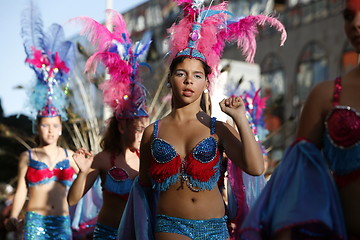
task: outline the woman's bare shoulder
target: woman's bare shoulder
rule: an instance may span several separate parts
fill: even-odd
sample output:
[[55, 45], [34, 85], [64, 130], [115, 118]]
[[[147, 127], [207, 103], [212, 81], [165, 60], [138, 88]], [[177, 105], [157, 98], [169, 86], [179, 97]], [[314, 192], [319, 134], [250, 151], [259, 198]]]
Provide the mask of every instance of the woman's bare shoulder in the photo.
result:
[[94, 158], [94, 162], [96, 163], [98, 162], [102, 162], [106, 160], [106, 159], [110, 159], [112, 155], [112, 153], [108, 151], [100, 151], [102, 152], [97, 153]]
[[154, 122], [150, 124], [145, 128], [145, 129], [142, 137], [143, 141], [148, 140], [150, 140], [152, 136], [154, 129], [155, 122]]
[[334, 85], [334, 80], [328, 80], [321, 82], [314, 86], [310, 92], [307, 98], [307, 105], [310, 105], [309, 104], [318, 109], [322, 111], [319, 112], [326, 112], [331, 108], [333, 99], [334, 89], [335, 83]]
[[333, 90], [334, 92], [334, 87], [335, 85], [334, 80], [325, 80], [327, 81], [323, 81], [315, 85], [311, 91], [311, 93], [319, 94], [323, 96], [332, 96]]
[[32, 153], [32, 149], [28, 149], [30, 150], [27, 150], [23, 152], [19, 155], [19, 165], [28, 165], [30, 158], [30, 154]]

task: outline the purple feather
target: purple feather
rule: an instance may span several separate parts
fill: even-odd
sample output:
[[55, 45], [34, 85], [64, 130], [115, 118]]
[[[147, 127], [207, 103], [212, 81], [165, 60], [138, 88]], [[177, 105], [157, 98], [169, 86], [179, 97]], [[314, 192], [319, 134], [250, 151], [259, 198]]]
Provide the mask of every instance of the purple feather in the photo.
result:
[[45, 35], [43, 31], [43, 24], [39, 10], [31, 0], [29, 7], [23, 11], [22, 15], [21, 24], [21, 35], [23, 39], [23, 43], [27, 57], [31, 57], [32, 55], [32, 47], [34, 46], [39, 49], [44, 49], [45, 44], [44, 39], [45, 39]]
[[[64, 31], [61, 25], [57, 24], [52, 24], [49, 28], [49, 29], [46, 35], [46, 50], [51, 53], [60, 52], [59, 50], [61, 49], [65, 39], [65, 36]], [[62, 57], [61, 57], [62, 59], [64, 58]]]

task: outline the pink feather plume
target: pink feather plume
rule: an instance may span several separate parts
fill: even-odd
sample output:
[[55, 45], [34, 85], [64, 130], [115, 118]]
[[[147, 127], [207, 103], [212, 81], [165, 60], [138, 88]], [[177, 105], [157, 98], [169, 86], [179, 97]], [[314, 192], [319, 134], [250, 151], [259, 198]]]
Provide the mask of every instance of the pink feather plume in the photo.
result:
[[[216, 10], [221, 12], [211, 17], [207, 17], [201, 25], [201, 30], [200, 34], [201, 36], [197, 43], [196, 49], [202, 53], [206, 59], [207, 64], [211, 67], [213, 71], [210, 77], [208, 78], [212, 79], [217, 76], [218, 72], [217, 66], [219, 62], [222, 53], [223, 45], [221, 50], [213, 48], [216, 46], [220, 46], [223, 41], [222, 39], [216, 38], [219, 28], [225, 28], [224, 23], [229, 14], [225, 13], [227, 4], [228, 3], [224, 2], [206, 9]], [[170, 59], [174, 59], [177, 53], [187, 47], [191, 30], [195, 20], [194, 14], [189, 14], [188, 15], [186, 11], [184, 18], [177, 24], [173, 24], [171, 28], [167, 29], [170, 35]]]
[[[107, 8], [106, 13], [110, 15], [110, 24], [112, 25], [113, 29], [112, 34], [115, 36], [122, 36], [122, 34], [125, 34], [127, 42], [128, 41], [130, 41], [130, 36], [126, 26], [126, 23], [122, 15], [118, 12], [112, 9], [108, 9]], [[119, 42], [124, 42], [123, 40]]]
[[256, 36], [258, 33], [258, 26], [264, 27], [268, 23], [271, 27], [275, 27], [277, 31], [281, 32], [281, 38], [280, 45], [282, 46], [286, 40], [287, 36], [284, 26], [275, 18], [270, 16], [260, 15], [254, 16], [249, 16], [242, 19], [237, 22], [229, 24], [226, 29], [223, 29], [221, 33], [221, 37], [225, 38], [229, 42], [233, 40], [237, 40], [237, 45], [242, 51], [246, 61], [249, 62], [253, 62], [256, 50]]
[[196, 3], [192, 0], [175, 0], [179, 5], [183, 3], [184, 13], [184, 18], [177, 24], [174, 23], [168, 30], [170, 37], [170, 52], [169, 50], [170, 60], [174, 59], [178, 53], [188, 47], [189, 37], [192, 30], [192, 26], [197, 23], [199, 14], [207, 15], [201, 23], [200, 38], [196, 40], [195, 47], [205, 58], [207, 64], [212, 68], [212, 73], [209, 77], [210, 83], [219, 73], [218, 65], [225, 46], [225, 42], [237, 41], [237, 45], [241, 50], [247, 62], [253, 62], [256, 50], [256, 36], [258, 33], [258, 26], [262, 27], [267, 24], [281, 32], [281, 41], [280, 45], [283, 45], [287, 36], [284, 26], [274, 17], [262, 15], [250, 16], [244, 18], [236, 22], [228, 24], [227, 20], [231, 16], [227, 10], [227, 2], [223, 2], [217, 5], [206, 8], [197, 6], [202, 2], [200, 1]]
[[103, 51], [107, 49], [110, 45], [112, 42], [112, 40], [116, 40], [119, 42], [123, 42], [122, 38], [115, 35], [111, 32], [103, 25], [99, 23], [90, 17], [83, 16], [81, 17], [77, 17], [70, 19], [70, 22], [75, 22], [80, 23], [83, 27], [80, 32], [81, 35], [86, 35], [89, 41], [96, 47], [98, 51]]

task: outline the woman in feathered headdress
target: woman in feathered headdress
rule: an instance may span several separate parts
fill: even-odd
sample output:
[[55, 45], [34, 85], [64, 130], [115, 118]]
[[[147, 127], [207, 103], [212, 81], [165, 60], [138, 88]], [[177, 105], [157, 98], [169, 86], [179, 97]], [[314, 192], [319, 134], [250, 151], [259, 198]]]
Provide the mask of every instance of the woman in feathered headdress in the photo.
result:
[[30, 8], [24, 11], [22, 22], [22, 35], [27, 56], [26, 63], [36, 72], [36, 85], [31, 89], [29, 101], [36, 124], [38, 147], [28, 150], [20, 155], [17, 188], [12, 211], [7, 225], [11, 228], [18, 228], [21, 221], [18, 218], [21, 211], [29, 194], [26, 210], [24, 232], [24, 239], [71, 239], [71, 234], [69, 210], [66, 198], [68, 188], [72, 182], [74, 173], [78, 170], [71, 156], [73, 151], [58, 146], [58, 140], [62, 133], [62, 121], [66, 120], [66, 98], [67, 84], [71, 68], [73, 64], [75, 54], [73, 44], [64, 40], [64, 33], [62, 27], [56, 23], [52, 25], [47, 33], [43, 32], [42, 22], [37, 8], [32, 3]]
[[120, 14], [112, 10], [107, 10], [107, 14], [111, 14], [111, 23], [114, 28], [112, 32], [99, 23], [88, 17], [80, 17], [73, 19], [84, 24], [83, 33], [87, 33], [90, 40], [96, 47], [96, 51], [88, 60], [85, 67], [86, 72], [96, 71], [97, 62], [101, 62], [106, 68], [111, 78], [100, 86], [103, 91], [103, 100], [106, 105], [110, 106], [113, 111], [113, 115], [108, 122], [107, 130], [101, 142], [102, 151], [95, 156], [84, 149], [79, 149], [74, 157], [80, 171], [78, 176], [70, 190], [68, 200], [70, 205], [76, 204], [93, 185], [98, 176], [100, 176], [103, 190], [103, 204], [99, 213], [93, 239], [117, 239], [117, 230], [134, 178], [138, 175], [139, 167], [139, 151], [141, 138], [145, 127], [149, 124], [149, 119], [145, 104], [146, 93], [144, 87], [140, 82], [138, 74], [138, 68], [142, 64], [141, 60], [147, 52], [151, 41], [147, 35], [138, 43], [132, 44], [125, 22]]
[[[184, 7], [184, 18], [169, 29], [170, 37], [170, 51], [169, 56], [171, 63], [168, 84], [172, 91], [172, 110], [170, 114], [152, 124], [145, 129], [141, 145], [139, 184], [143, 186], [152, 186], [153, 190], [160, 192], [153, 229], [155, 239], [228, 239], [227, 219], [223, 200], [217, 185], [221, 170], [220, 166], [222, 153], [225, 152], [231, 160], [249, 174], [254, 175], [262, 175], [264, 168], [263, 156], [245, 115], [245, 105], [240, 97], [225, 99], [220, 102], [221, 110], [230, 116], [234, 121], [239, 132], [229, 125], [212, 118], [200, 109], [201, 95], [207, 90], [218, 74], [218, 65], [226, 41], [237, 39], [248, 61], [252, 61], [255, 50], [255, 37], [258, 25], [269, 23], [282, 31], [284, 41], [286, 36], [283, 26], [276, 19], [265, 16], [250, 16], [237, 21], [230, 21], [231, 14], [226, 10], [226, 3], [208, 7], [203, 7], [203, 1], [178, 0]], [[125, 235], [121, 235], [122, 239], [136, 239]]]

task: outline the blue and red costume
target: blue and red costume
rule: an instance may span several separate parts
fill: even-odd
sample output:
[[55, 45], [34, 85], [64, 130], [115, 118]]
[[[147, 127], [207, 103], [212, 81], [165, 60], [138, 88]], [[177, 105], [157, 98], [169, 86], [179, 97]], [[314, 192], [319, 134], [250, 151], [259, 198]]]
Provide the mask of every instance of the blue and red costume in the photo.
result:
[[360, 177], [360, 113], [350, 106], [340, 106], [341, 78], [337, 78], [334, 85], [333, 100], [333, 107], [325, 119], [325, 128], [323, 136], [323, 149], [319, 150], [315, 145], [305, 140], [298, 140], [290, 147], [280, 165], [273, 174], [270, 180], [242, 226], [241, 239], [260, 239], [267, 238], [284, 229], [291, 228], [293, 240], [302, 235], [310, 237], [322, 237], [322, 239], [347, 239], [342, 208], [337, 189], [345, 186]]

